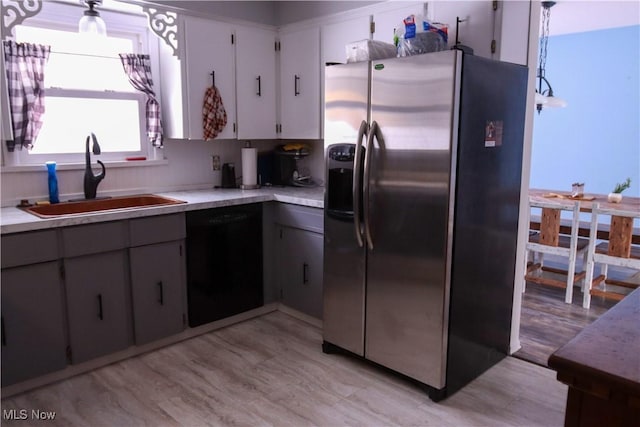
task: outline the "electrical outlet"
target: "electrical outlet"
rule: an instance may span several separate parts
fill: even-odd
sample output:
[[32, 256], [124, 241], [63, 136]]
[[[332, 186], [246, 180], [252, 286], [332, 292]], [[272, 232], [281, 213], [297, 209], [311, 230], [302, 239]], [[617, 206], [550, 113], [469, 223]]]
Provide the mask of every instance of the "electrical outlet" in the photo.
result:
[[220, 157], [219, 155], [212, 155], [212, 170], [215, 171], [219, 171], [221, 170]]

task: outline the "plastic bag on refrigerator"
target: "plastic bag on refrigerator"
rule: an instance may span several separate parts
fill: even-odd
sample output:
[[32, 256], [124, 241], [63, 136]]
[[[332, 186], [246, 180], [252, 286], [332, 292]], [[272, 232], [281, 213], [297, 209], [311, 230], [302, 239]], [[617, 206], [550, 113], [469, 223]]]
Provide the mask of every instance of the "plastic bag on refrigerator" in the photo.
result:
[[394, 40], [397, 50], [397, 56], [401, 57], [446, 50], [448, 41], [448, 25], [440, 23], [431, 22], [419, 15], [410, 15], [395, 29]]

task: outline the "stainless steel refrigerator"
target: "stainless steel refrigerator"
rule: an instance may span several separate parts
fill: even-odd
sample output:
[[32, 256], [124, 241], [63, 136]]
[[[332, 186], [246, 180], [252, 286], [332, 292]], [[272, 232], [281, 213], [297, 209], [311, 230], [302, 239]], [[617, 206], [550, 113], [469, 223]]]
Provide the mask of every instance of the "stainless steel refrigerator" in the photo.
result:
[[326, 163], [323, 346], [325, 352], [345, 351], [390, 369], [422, 384], [433, 400], [439, 400], [457, 390], [508, 354], [515, 266], [527, 78], [527, 68], [452, 51], [350, 64], [327, 66], [325, 76], [325, 153]]

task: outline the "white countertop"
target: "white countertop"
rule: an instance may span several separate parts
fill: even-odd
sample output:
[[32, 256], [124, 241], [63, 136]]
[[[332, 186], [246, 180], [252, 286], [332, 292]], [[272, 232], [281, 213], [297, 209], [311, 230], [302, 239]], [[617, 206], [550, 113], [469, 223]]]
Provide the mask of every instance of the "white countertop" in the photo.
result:
[[215, 189], [171, 192], [153, 192], [155, 194], [187, 202], [183, 204], [126, 209], [63, 216], [43, 219], [15, 207], [8, 207], [0, 209], [0, 233], [5, 234], [101, 222], [143, 217], [242, 204], [274, 201], [318, 208], [324, 208], [324, 187], [308, 188], [286, 187], [277, 187], [252, 190], [230, 189]]

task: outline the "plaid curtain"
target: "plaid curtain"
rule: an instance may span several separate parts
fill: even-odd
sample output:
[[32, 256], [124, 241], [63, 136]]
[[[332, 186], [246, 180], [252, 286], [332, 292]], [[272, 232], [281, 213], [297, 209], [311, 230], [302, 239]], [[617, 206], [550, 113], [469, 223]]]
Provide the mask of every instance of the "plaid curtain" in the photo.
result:
[[9, 40], [3, 42], [12, 125], [14, 139], [7, 142], [8, 151], [13, 152], [16, 146], [20, 149], [24, 148], [31, 149], [43, 124], [42, 117], [45, 111], [44, 98], [44, 67], [48, 60], [50, 52], [50, 46], [46, 46], [28, 43], [19, 43]]
[[135, 89], [147, 95], [146, 110], [147, 136], [154, 147], [162, 147], [163, 143], [163, 134], [160, 107], [153, 90], [153, 82], [151, 76], [151, 68], [149, 55], [135, 54], [119, 54], [120, 58], [126, 74], [130, 82]]

